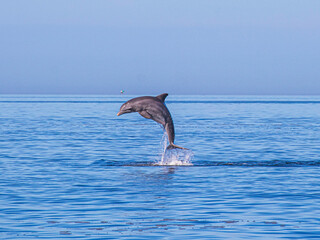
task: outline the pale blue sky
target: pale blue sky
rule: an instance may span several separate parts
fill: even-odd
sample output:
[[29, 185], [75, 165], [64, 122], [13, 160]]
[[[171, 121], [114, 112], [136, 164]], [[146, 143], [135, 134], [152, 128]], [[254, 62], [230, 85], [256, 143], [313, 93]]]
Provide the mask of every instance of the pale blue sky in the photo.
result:
[[118, 94], [121, 89], [125, 89], [127, 94], [155, 94], [166, 92], [173, 94], [320, 94], [320, 0], [192, 0], [134, 0], [130, 1], [112, 0], [53, 0], [7, 0], [0, 3], [0, 93], [9, 94], [23, 93], [56, 94]]

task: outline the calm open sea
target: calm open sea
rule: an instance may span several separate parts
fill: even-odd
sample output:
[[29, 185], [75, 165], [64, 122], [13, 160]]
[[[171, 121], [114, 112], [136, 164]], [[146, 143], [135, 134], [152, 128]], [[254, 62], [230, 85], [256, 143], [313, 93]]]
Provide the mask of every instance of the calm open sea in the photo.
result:
[[[176, 130], [176, 144], [191, 149], [193, 154], [181, 150], [171, 153], [179, 159], [166, 159], [160, 167], [164, 142], [162, 129], [153, 121], [145, 119], [136, 113], [116, 117], [121, 104], [134, 96], [48, 96], [0, 95], [0, 239], [60, 239], [64, 238], [85, 239], [320, 239], [320, 97], [316, 96], [171, 96], [167, 97], [167, 105], [173, 117]], [[169, 166], [175, 163], [186, 166]]]

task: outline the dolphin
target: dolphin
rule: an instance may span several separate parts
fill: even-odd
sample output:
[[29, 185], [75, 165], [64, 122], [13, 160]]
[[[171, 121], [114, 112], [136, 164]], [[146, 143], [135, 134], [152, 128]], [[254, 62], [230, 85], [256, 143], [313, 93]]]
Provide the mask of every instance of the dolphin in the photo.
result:
[[120, 107], [120, 111], [118, 112], [117, 116], [119, 116], [126, 113], [137, 112], [144, 118], [151, 119], [161, 124], [167, 133], [169, 141], [169, 145], [166, 149], [172, 149], [176, 148], [183, 149], [187, 149], [174, 144], [175, 134], [173, 121], [170, 113], [164, 102], [168, 94], [164, 93], [155, 97], [149, 96], [145, 96], [134, 98], [126, 102]]

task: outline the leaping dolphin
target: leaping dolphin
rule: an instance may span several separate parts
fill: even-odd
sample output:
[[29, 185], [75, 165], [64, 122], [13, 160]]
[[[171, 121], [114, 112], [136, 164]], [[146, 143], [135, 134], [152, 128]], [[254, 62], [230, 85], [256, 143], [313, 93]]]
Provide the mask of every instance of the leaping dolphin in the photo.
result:
[[128, 101], [121, 106], [120, 110], [117, 115], [118, 116], [126, 113], [137, 112], [144, 118], [151, 119], [159, 123], [163, 126], [167, 133], [169, 141], [169, 145], [166, 149], [175, 149], [173, 148], [187, 149], [174, 144], [175, 133], [173, 121], [170, 113], [164, 102], [168, 94], [164, 93], [162, 94], [155, 97], [150, 96], [146, 96], [134, 98]]

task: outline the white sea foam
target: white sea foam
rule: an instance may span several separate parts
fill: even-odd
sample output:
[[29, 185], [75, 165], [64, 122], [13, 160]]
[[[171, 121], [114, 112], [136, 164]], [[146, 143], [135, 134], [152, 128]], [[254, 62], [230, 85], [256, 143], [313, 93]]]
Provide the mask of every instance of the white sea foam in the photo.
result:
[[192, 160], [194, 155], [192, 151], [191, 150], [179, 149], [172, 149], [168, 150], [166, 149], [168, 144], [168, 138], [166, 132], [165, 132], [162, 138], [161, 143], [161, 150], [160, 159], [158, 162], [154, 163], [154, 165], [161, 166], [191, 166], [193, 165], [191, 161]]

